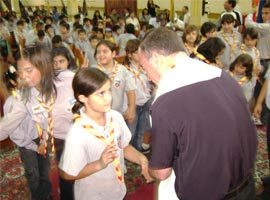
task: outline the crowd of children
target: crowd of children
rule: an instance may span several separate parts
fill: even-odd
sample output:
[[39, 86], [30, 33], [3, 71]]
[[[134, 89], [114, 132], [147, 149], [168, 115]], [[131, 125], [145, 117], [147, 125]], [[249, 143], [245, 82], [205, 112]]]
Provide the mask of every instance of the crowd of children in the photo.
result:
[[[142, 173], [148, 182], [152, 180], [148, 172], [148, 160], [141, 152], [146, 151], [149, 145], [144, 143], [144, 136], [150, 128], [149, 110], [154, 94], [155, 88], [149, 80], [145, 71], [139, 63], [138, 52], [140, 41], [153, 27], [164, 26], [176, 30], [168, 20], [168, 13], [149, 15], [146, 8], [138, 19], [133, 11], [120, 17], [114, 9], [111, 14], [103, 17], [97, 9], [92, 19], [86, 17], [82, 19], [80, 14], [74, 16], [74, 23], [69, 22], [65, 15], [56, 15], [57, 9], [52, 13], [29, 13], [29, 19], [17, 19], [14, 13], [8, 13], [0, 19], [0, 41], [6, 41], [6, 48], [1, 48], [1, 78], [4, 82], [1, 100], [5, 98], [5, 104], [1, 105], [3, 117], [0, 122], [0, 141], [9, 137], [19, 148], [30, 190], [33, 199], [51, 199], [51, 184], [49, 179], [50, 155], [55, 154], [59, 165], [60, 195], [62, 200], [77, 199], [88, 199], [91, 195], [92, 199], [123, 199], [126, 193], [126, 188], [124, 182], [124, 158], [141, 166]], [[223, 14], [221, 18], [221, 28], [218, 32], [216, 26], [212, 21], [202, 24], [200, 31], [195, 25], [186, 24], [182, 35], [183, 49], [190, 57], [223, 69], [229, 73], [240, 85], [252, 112], [255, 106], [254, 116], [258, 118], [261, 112], [263, 100], [269, 101], [268, 76], [269, 57], [270, 25], [270, 4], [265, 4], [263, 8], [263, 15], [264, 23], [259, 24], [246, 17], [246, 27], [241, 34], [234, 26], [236, 22], [234, 16], [230, 14]], [[125, 61], [120, 63], [116, 59], [121, 56], [125, 56]], [[10, 53], [16, 59], [16, 63], [9, 58]], [[270, 130], [268, 136], [270, 142]]]

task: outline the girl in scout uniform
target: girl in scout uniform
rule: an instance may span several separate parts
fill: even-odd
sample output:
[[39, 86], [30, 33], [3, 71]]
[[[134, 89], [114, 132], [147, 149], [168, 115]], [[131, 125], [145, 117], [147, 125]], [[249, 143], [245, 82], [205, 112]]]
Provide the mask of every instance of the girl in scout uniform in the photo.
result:
[[128, 40], [126, 47], [126, 67], [133, 75], [135, 80], [136, 86], [136, 115], [135, 119], [133, 123], [128, 123], [128, 127], [129, 127], [132, 134], [131, 144], [138, 150], [143, 150], [142, 145], [144, 133], [148, 130], [145, 130], [150, 126], [149, 117], [148, 118], [149, 112], [150, 103], [149, 101], [151, 97], [151, 86], [146, 74], [142, 67], [140, 66], [139, 61], [138, 54], [138, 50], [140, 43], [139, 39]]
[[89, 198], [97, 200], [119, 200], [123, 199], [126, 193], [126, 188], [123, 176], [124, 158], [136, 163], [141, 166], [143, 175], [149, 182], [151, 179], [148, 173], [148, 161], [146, 157], [134, 149], [129, 143], [131, 136], [130, 132], [121, 114], [114, 110], [111, 110], [111, 85], [109, 77], [103, 72], [96, 68], [82, 68], [76, 73], [72, 84], [76, 101], [72, 109], [75, 121], [66, 138], [64, 151], [59, 165], [62, 177], [69, 180], [75, 180], [75, 184], [74, 188], [75, 194], [75, 199], [82, 200], [88, 200]]
[[[51, 119], [51, 112], [52, 104], [56, 96], [56, 89], [54, 83], [54, 76], [50, 54], [45, 49], [37, 47], [32, 47], [25, 50], [17, 62], [18, 72], [21, 80], [24, 84], [20, 91], [13, 92], [14, 96], [7, 101], [5, 105], [5, 114], [0, 123], [0, 130], [1, 136], [8, 135], [12, 138], [16, 136], [16, 142], [20, 147], [21, 157], [24, 164], [30, 190], [32, 195], [32, 199], [46, 199], [50, 197], [51, 189], [51, 184], [49, 178], [49, 151], [53, 150], [53, 135]], [[43, 105], [49, 106], [50, 109], [48, 113]], [[49, 143], [50, 148], [47, 148]]]
[[252, 57], [248, 54], [240, 54], [234, 61], [231, 65], [230, 68], [230, 75], [238, 82], [241, 87], [246, 98], [249, 103], [250, 103], [253, 96], [255, 84], [256, 84], [256, 76], [253, 76], [253, 66], [254, 66]]
[[136, 87], [134, 79], [133, 74], [126, 69], [126, 67], [118, 63], [114, 60], [116, 53], [115, 44], [109, 41], [101, 40], [97, 45], [95, 52], [95, 56], [98, 63], [96, 67], [101, 70], [108, 75], [111, 81], [112, 86], [111, 91], [112, 89], [112, 109], [113, 109], [123, 114], [124, 117], [127, 122], [130, 123], [134, 121], [136, 113], [136, 98], [135, 91]]
[[220, 56], [221, 63], [225, 70], [228, 70], [231, 63], [232, 63], [239, 52], [240, 50], [240, 46], [242, 42], [242, 38], [240, 33], [236, 30], [234, 30], [235, 19], [234, 18], [231, 14], [225, 14], [222, 16], [221, 23], [222, 27], [220, 31], [217, 33], [217, 37], [221, 38], [224, 42], [226, 46], [224, 53]]

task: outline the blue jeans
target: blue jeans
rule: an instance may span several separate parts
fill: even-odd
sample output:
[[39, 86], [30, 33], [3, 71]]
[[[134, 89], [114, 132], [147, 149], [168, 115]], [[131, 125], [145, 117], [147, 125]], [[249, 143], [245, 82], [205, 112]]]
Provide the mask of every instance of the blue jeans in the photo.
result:
[[49, 173], [50, 165], [49, 156], [47, 153], [46, 158], [43, 156], [32, 150], [27, 149], [23, 147], [19, 147], [20, 155], [25, 169], [25, 173], [28, 183], [30, 191], [32, 196], [32, 200], [41, 200], [46, 199], [50, 196], [51, 192], [51, 183], [49, 177]]
[[145, 132], [148, 128], [150, 123], [149, 118], [149, 110], [151, 103], [151, 102], [149, 99], [144, 105], [136, 107], [136, 116], [133, 123], [127, 123], [128, 126], [132, 134], [132, 136], [130, 144], [134, 146], [138, 151], [142, 150], [142, 147], [141, 147], [143, 140], [143, 136]]

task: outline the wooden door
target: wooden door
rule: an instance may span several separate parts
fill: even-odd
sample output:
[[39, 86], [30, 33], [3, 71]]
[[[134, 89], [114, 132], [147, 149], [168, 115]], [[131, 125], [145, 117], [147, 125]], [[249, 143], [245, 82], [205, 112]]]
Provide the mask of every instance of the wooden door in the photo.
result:
[[119, 14], [120, 15], [122, 16], [124, 14], [124, 10], [125, 8], [129, 8], [130, 12], [133, 11], [137, 14], [137, 0], [105, 0], [105, 12], [107, 16], [110, 15], [111, 10], [115, 8]]

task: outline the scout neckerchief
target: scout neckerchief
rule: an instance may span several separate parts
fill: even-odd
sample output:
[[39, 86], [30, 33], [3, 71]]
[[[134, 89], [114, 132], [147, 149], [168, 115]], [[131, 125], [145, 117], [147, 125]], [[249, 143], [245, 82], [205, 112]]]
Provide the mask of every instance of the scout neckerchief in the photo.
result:
[[194, 47], [190, 47], [187, 43], [184, 43], [184, 45], [187, 50], [190, 56], [195, 50], [196, 52], [197, 46], [194, 45]]
[[[129, 71], [134, 75], [136, 81], [138, 80], [142, 86], [144, 91], [145, 91], [145, 86], [141, 77], [141, 73], [145, 74], [145, 72], [140, 65], [137, 67], [133, 64], [131, 62], [131, 64], [126, 66], [126, 67], [128, 70]], [[132, 65], [136, 67], [137, 69], [137, 70], [132, 68], [130, 65]]]
[[[248, 76], [244, 76], [241, 78], [239, 79], [241, 80], [237, 80], [238, 84], [241, 86], [248, 80], [247, 77]], [[230, 74], [233, 78], [234, 76], [233, 72], [230, 72]]]
[[223, 38], [229, 46], [230, 48], [230, 61], [233, 57], [233, 56], [236, 52], [237, 42], [236, 33], [233, 31], [232, 35], [231, 33], [233, 40], [231, 43], [229, 39], [228, 40], [229, 35], [228, 37], [222, 29], [221, 34]]
[[[52, 96], [49, 103], [48, 104], [48, 105], [45, 103], [44, 102], [41, 98], [37, 97], [37, 99], [41, 106], [47, 111], [48, 115], [48, 119], [47, 129], [45, 137], [45, 147], [44, 154], [46, 155], [47, 144], [50, 136], [51, 148], [53, 149], [51, 149], [54, 154], [55, 150], [54, 143], [53, 126], [52, 111], [52, 110], [54, 103], [54, 99]], [[38, 123], [37, 127], [40, 139], [42, 139], [42, 130], [40, 125]]]
[[[94, 127], [88, 124], [82, 124], [83, 128], [89, 133], [96, 137], [96, 138], [101, 140], [103, 142], [108, 145], [115, 145], [114, 137], [115, 133], [114, 135], [113, 120], [111, 116], [110, 123], [110, 129], [109, 136], [110, 137], [106, 138], [96, 130], [95, 129]], [[124, 181], [124, 180], [121, 169], [120, 164], [120, 160], [118, 156], [117, 158], [115, 158], [113, 162], [115, 169], [117, 177], [117, 180], [121, 183], [125, 182]], [[74, 117], [75, 122], [77, 122], [81, 121], [81, 116], [77, 114], [75, 114]]]
[[[109, 73], [109, 77], [112, 82], [113, 82], [114, 79], [117, 73], [119, 68], [119, 64], [115, 61], [114, 60], [113, 68], [111, 72]], [[104, 72], [106, 72], [107, 69], [101, 65], [99, 64], [97, 65], [98, 69], [99, 69]]]
[[[254, 70], [258, 69], [258, 63], [260, 54], [259, 56], [259, 50], [255, 47], [254, 47], [251, 49], [255, 51], [255, 56], [253, 60], [254, 68]], [[244, 44], [242, 44], [241, 47], [241, 52], [247, 54], [247, 46]]]

